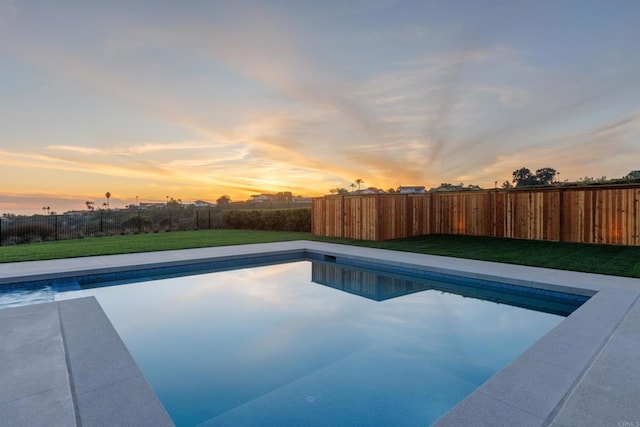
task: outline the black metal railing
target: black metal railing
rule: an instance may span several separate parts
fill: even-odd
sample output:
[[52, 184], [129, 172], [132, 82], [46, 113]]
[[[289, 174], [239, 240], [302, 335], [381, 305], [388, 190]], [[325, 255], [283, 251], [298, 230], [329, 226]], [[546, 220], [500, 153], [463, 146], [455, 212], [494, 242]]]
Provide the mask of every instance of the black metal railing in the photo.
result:
[[175, 231], [202, 230], [222, 227], [222, 211], [218, 209], [182, 209], [178, 210], [160, 209], [130, 209], [118, 211], [103, 210], [61, 215], [8, 216], [0, 219], [0, 246], [44, 241], [78, 239], [91, 237]]

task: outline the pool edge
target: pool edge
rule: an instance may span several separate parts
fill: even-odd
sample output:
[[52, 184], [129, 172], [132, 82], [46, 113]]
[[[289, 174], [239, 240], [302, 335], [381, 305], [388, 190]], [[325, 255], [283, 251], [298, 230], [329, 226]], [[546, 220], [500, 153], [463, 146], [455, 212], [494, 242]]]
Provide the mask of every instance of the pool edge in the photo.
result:
[[[184, 263], [195, 260], [245, 257], [277, 253], [322, 253], [379, 263], [402, 265], [439, 272], [454, 272], [463, 276], [506, 281], [524, 286], [579, 292], [594, 297], [436, 422], [439, 426], [467, 424], [480, 425], [592, 425], [598, 420], [613, 424], [623, 422], [640, 422], [640, 408], [625, 403], [634, 392], [640, 392], [639, 370], [624, 355], [640, 353], [639, 326], [632, 321], [640, 317], [640, 280], [485, 262], [307, 241], [289, 242], [149, 253], [127, 258], [116, 256], [69, 260], [73, 266], [69, 268], [69, 263], [39, 265], [35, 272], [40, 277], [59, 275], [67, 271], [89, 271], [95, 269], [133, 268], [152, 263]], [[22, 270], [28, 275], [19, 275], [20, 268], [12, 268], [13, 274], [0, 274], [0, 280], [5, 283], [16, 278], [34, 277], [33, 262]], [[47, 273], [48, 267], [55, 267]]]

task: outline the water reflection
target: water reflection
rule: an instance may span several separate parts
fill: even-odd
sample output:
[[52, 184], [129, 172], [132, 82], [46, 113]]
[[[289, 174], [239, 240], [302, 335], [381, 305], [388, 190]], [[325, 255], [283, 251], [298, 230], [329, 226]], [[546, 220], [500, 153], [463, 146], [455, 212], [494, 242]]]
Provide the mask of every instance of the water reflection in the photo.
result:
[[180, 277], [119, 286], [64, 292], [58, 298], [95, 295], [177, 425], [322, 425], [353, 424], [386, 425], [428, 425], [557, 324], [562, 317], [466, 297], [475, 291], [440, 282], [423, 282], [404, 277], [305, 261], [264, 267]]
[[427, 290], [435, 290], [483, 300], [496, 302], [538, 311], [567, 316], [577, 309], [582, 303], [583, 299], [568, 299], [560, 295], [550, 298], [548, 294], [539, 296], [523, 288], [519, 290], [515, 287], [508, 289], [500, 288], [497, 283], [493, 288], [488, 281], [484, 286], [458, 284], [441, 280], [413, 279], [398, 275], [384, 274], [378, 271], [348, 268], [343, 265], [330, 263], [312, 262], [312, 282], [327, 286], [377, 301], [381, 301]]

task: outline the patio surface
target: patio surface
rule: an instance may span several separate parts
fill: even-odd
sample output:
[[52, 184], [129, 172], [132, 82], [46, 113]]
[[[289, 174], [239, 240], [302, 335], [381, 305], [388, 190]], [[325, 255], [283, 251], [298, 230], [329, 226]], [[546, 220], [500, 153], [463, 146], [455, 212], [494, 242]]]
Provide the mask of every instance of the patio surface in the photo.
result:
[[[71, 277], [78, 275], [125, 271], [142, 267], [179, 265], [205, 261], [232, 260], [269, 254], [327, 254], [342, 260], [374, 262], [592, 296], [590, 300], [440, 419], [435, 425], [540, 426], [640, 426], [640, 280], [582, 273], [305, 241], [287, 242], [5, 264], [0, 264], [0, 284]], [[96, 300], [91, 297], [0, 310], [0, 418], [5, 425], [44, 425], [51, 426], [128, 424], [133, 425], [173, 425], [170, 419]]]

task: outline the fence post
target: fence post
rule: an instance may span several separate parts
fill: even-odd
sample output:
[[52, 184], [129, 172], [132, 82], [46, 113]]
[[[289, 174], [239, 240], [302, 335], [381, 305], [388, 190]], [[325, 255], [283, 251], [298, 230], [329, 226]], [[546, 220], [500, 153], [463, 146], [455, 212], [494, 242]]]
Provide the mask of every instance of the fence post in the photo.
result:
[[198, 230], [199, 222], [199, 212], [197, 209], [195, 212], [196, 214], [195, 229], [196, 230]]
[[211, 209], [209, 209], [208, 212], [208, 229], [211, 229]]
[[2, 246], [3, 239], [2, 236], [2, 220], [0, 217], [0, 246]]
[[493, 192], [489, 190], [489, 201], [488, 205], [489, 211], [489, 226], [488, 235], [492, 237], [496, 237], [496, 233], [495, 214], [496, 216], [495, 207], [495, 193], [497, 193], [497, 190]]
[[172, 214], [170, 210], [169, 213], [169, 230], [172, 230]]
[[564, 211], [564, 190], [563, 188], [559, 188], [559, 211], [558, 216], [559, 220], [558, 233], [559, 231], [558, 241], [560, 242], [564, 241], [563, 234]]
[[58, 222], [58, 215], [55, 215], [55, 233], [54, 237], [56, 241], [59, 240]]
[[141, 232], [141, 221], [140, 212], [138, 209], [137, 215], [138, 231], [140, 234]]

